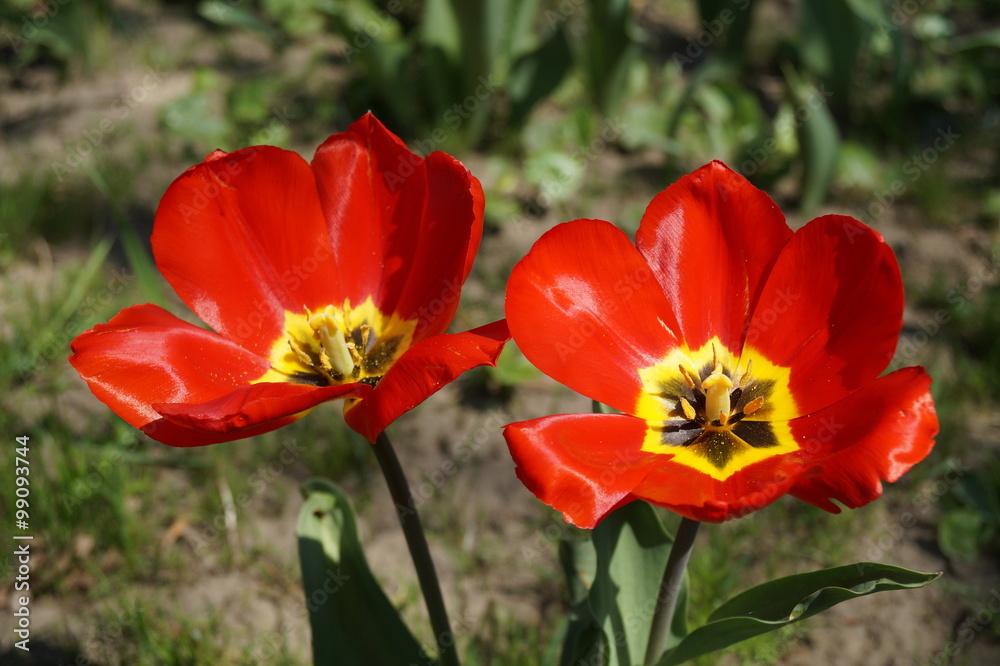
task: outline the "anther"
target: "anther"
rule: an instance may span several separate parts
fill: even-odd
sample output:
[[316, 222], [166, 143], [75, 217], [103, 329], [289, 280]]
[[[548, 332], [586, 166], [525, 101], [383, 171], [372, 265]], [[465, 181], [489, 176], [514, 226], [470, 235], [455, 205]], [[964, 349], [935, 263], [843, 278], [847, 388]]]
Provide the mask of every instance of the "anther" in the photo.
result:
[[696, 413], [694, 408], [686, 398], [682, 397], [681, 396], [680, 401], [681, 408], [684, 415], [687, 419], [692, 421], [696, 419]]
[[763, 406], [764, 402], [764, 398], [759, 396], [748, 403], [747, 404], [742, 411], [744, 415], [748, 415], [753, 413], [759, 410]]

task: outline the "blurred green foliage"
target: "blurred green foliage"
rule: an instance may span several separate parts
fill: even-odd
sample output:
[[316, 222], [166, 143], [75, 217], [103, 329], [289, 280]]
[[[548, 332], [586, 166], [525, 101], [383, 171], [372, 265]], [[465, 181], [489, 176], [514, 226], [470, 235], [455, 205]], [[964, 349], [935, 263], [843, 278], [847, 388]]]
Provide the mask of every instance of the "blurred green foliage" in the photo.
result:
[[[854, 165], [926, 147], [942, 127], [961, 127], [961, 136], [995, 135], [1000, 96], [1000, 2], [959, 0], [800, 0], [796, 14], [780, 15], [781, 9], [762, 0], [704, 0], [645, 5], [619, 0], [193, 0], [169, 4], [215, 26], [220, 33], [254, 35], [278, 57], [296, 49], [308, 52], [304, 67], [295, 73], [265, 64], [233, 75], [196, 65], [191, 91], [161, 110], [160, 123], [191, 159], [217, 147], [229, 150], [261, 141], [285, 147], [294, 139], [290, 124], [332, 127], [370, 110], [421, 151], [486, 148], [509, 169], [526, 159], [523, 182], [550, 204], [574, 194], [589, 163], [577, 155], [612, 126], [619, 128], [606, 144], [631, 152], [653, 149], [664, 153], [668, 179], [714, 158], [722, 159], [764, 188], [791, 174], [798, 180], [798, 202], [808, 213], [841, 184], [875, 193], [879, 183], [862, 181]], [[135, 17], [109, 0], [90, 2], [0, 0], [0, 53], [16, 73], [41, 64], [54, 65], [66, 77], [108, 60], [110, 34], [140, 30]], [[348, 78], [338, 90], [312, 83], [331, 61], [345, 67]]]

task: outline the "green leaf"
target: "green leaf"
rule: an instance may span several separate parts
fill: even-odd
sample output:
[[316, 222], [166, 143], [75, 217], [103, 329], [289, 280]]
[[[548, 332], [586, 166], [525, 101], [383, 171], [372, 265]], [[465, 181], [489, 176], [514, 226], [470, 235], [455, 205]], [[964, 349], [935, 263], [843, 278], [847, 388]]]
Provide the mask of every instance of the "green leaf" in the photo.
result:
[[[589, 596], [590, 612], [602, 630], [607, 649], [604, 663], [610, 666], [631, 666], [642, 663], [647, 647], [659, 586], [673, 542], [672, 538], [663, 526], [652, 507], [638, 500], [617, 510], [602, 521], [592, 532], [597, 566]], [[682, 589], [672, 628], [670, 645], [686, 632], [686, 592]]]
[[602, 663], [600, 655], [606, 650], [603, 632], [590, 610], [589, 595], [597, 569], [596, 553], [592, 541], [588, 539], [569, 538], [559, 542], [559, 558], [569, 591], [571, 610], [565, 627], [559, 666], [571, 666], [581, 663]]
[[553, 32], [538, 49], [521, 57], [512, 67], [508, 87], [508, 93], [512, 102], [511, 123], [517, 127], [521, 124], [535, 105], [554, 91], [565, 77], [572, 65], [572, 53], [564, 31], [561, 26]]
[[804, 165], [802, 182], [800, 207], [806, 216], [823, 202], [836, 171], [840, 142], [839, 131], [825, 99], [824, 88], [806, 84], [789, 66], [785, 73], [795, 106], [796, 132]]
[[714, 611], [703, 626], [696, 628], [658, 662], [657, 666], [672, 666], [809, 617], [844, 601], [882, 591], [909, 589], [922, 587], [939, 577], [941, 573], [924, 573], [884, 564], [863, 562], [855, 564], [790, 576], [759, 585], [732, 598]]
[[986, 520], [984, 515], [977, 510], [964, 507], [952, 510], [945, 514], [938, 526], [938, 543], [945, 555], [952, 559], [956, 559], [968, 562], [974, 561], [979, 555], [981, 547], [987, 543], [992, 535], [992, 531]]
[[495, 367], [487, 369], [494, 380], [505, 386], [516, 386], [540, 376], [541, 372], [525, 358], [515, 344], [508, 343], [497, 359]]
[[310, 479], [302, 485], [305, 502], [299, 514], [297, 529], [303, 585], [310, 619], [315, 666], [363, 666], [369, 664], [433, 664], [401, 619], [370, 570], [358, 537], [355, 512], [349, 499], [334, 483], [321, 479]]
[[84, 163], [80, 166], [91, 180], [97, 190], [109, 200], [120, 235], [120, 240], [130, 267], [135, 275], [145, 298], [156, 305], [165, 306], [167, 302], [158, 271], [150, 254], [138, 236], [117, 199], [113, 194], [104, 176], [94, 166]]
[[[591, 540], [571, 539], [561, 542], [559, 554], [570, 592], [572, 604], [571, 619], [566, 629], [560, 666], [575, 666], [581, 663], [597, 666], [631, 666], [642, 662], [647, 646], [658, 589], [673, 541], [650, 505], [637, 501], [618, 509], [591, 531]], [[667, 647], [675, 646], [686, 633], [688, 581], [685, 573], [672, 624]]]
[[627, 0], [588, 0], [587, 39], [579, 44], [577, 54], [592, 98], [601, 114], [607, 117], [613, 115], [626, 91], [629, 68], [638, 55], [638, 46], [633, 37], [634, 27], [631, 7]]
[[250, 9], [219, 0], [205, 0], [198, 5], [197, 10], [202, 17], [211, 22], [223, 27], [248, 29], [257, 32], [272, 42], [280, 41], [280, 35], [272, 26], [258, 17]]

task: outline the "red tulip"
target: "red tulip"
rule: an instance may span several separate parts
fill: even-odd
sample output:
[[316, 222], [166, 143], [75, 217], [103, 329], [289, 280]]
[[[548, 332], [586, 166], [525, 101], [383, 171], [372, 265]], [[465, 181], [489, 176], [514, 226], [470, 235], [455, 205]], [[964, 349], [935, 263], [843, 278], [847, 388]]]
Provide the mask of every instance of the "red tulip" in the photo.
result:
[[299, 418], [323, 401], [344, 397], [347, 424], [372, 441], [395, 419], [471, 367], [494, 363], [509, 334], [503, 320], [468, 332], [446, 335], [481, 238], [484, 204], [481, 185], [458, 161], [440, 151], [421, 159], [370, 114], [320, 145], [311, 165], [294, 152], [259, 145], [228, 153], [216, 151], [175, 180], [164, 195], [155, 218], [151, 244], [158, 268], [180, 297], [212, 330], [190, 325], [155, 305], [136, 305], [73, 340], [71, 362], [96, 395], [124, 419], [161, 442], [177, 446], [203, 445], [242, 438], [276, 429]]
[[894, 481], [930, 452], [938, 426], [927, 373], [913, 366], [879, 377], [891, 360], [901, 328], [904, 300], [900, 274], [893, 253], [881, 236], [854, 218], [832, 215], [820, 217], [793, 234], [774, 202], [720, 162], [713, 162], [667, 188], [646, 208], [634, 246], [623, 232], [601, 220], [576, 220], [548, 231], [513, 271], [508, 285], [506, 313], [512, 336], [527, 358], [550, 377], [623, 413], [551, 416], [509, 425], [504, 432], [520, 478], [531, 491], [580, 527], [592, 527], [617, 506], [639, 498], [698, 521], [720, 522], [761, 508], [787, 492], [832, 513], [866, 504], [882, 494], [881, 480]]

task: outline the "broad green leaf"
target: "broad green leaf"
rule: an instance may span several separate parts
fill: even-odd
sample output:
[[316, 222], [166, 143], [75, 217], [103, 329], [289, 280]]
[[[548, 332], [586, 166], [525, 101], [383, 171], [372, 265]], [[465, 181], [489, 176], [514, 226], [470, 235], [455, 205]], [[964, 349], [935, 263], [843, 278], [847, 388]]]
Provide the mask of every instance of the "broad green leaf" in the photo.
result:
[[579, 45], [577, 56], [581, 63], [590, 94], [598, 109], [605, 116], [612, 116], [627, 88], [629, 68], [639, 52], [632, 34], [635, 29], [629, 0], [588, 0], [588, 30], [586, 40]]
[[[589, 597], [591, 613], [602, 628], [608, 647], [605, 663], [609, 666], [632, 666], [643, 662], [647, 647], [659, 586], [673, 541], [650, 505], [637, 500], [613, 512], [591, 532], [597, 559], [597, 568]], [[674, 629], [683, 632], [686, 612], [685, 596], [683, 590], [675, 615]]]
[[845, 0], [803, 0], [800, 13], [799, 52], [804, 69], [825, 85], [833, 94], [830, 105], [843, 114], [849, 107], [849, 98], [855, 78], [854, 74], [862, 44], [871, 32], [871, 27], [860, 18]]
[[[568, 540], [560, 543], [560, 558], [567, 580], [572, 602], [571, 620], [566, 631], [560, 666], [574, 666], [583, 663], [593, 666], [631, 666], [642, 663], [645, 656], [659, 586], [673, 541], [652, 508], [644, 502], [636, 501], [615, 511], [592, 531], [590, 540]], [[688, 579], [685, 573], [666, 647], [675, 646], [687, 632]]]
[[570, 539], [559, 541], [559, 558], [569, 592], [571, 610], [564, 632], [559, 666], [572, 666], [579, 663], [601, 663], [601, 655], [606, 649], [603, 633], [590, 610], [589, 595], [597, 569], [596, 553], [591, 539]]
[[704, 625], [693, 630], [671, 651], [666, 653], [656, 666], [672, 666], [809, 617], [844, 601], [882, 591], [910, 589], [922, 587], [939, 577], [941, 573], [922, 573], [880, 563], [864, 562], [790, 576], [759, 585], [734, 597], [715, 610]]
[[433, 664], [408, 629], [370, 571], [358, 537], [355, 513], [349, 498], [334, 484], [322, 479], [311, 479], [302, 485], [305, 502], [298, 517], [297, 530], [303, 585], [311, 626], [315, 666], [365, 666], [369, 664]]
[[548, 39], [536, 50], [520, 58], [512, 67], [508, 87], [508, 93], [512, 102], [511, 123], [516, 126], [520, 125], [534, 106], [558, 87], [572, 65], [572, 53], [564, 31], [561, 27], [552, 32]]

